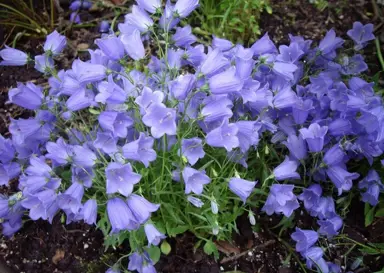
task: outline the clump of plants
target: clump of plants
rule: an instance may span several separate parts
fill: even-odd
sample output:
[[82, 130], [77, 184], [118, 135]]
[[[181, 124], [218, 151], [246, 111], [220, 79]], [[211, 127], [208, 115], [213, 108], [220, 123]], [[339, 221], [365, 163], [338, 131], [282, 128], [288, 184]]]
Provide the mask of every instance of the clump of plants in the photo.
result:
[[198, 26], [194, 30], [197, 34], [210, 36], [212, 34], [218, 37], [227, 39], [233, 42], [252, 44], [261, 33], [259, 24], [261, 15], [265, 11], [271, 15], [272, 10], [268, 0], [218, 0], [201, 0], [199, 9], [193, 13], [191, 17], [188, 20], [189, 23]]
[[171, 247], [164, 239], [189, 231], [199, 238], [206, 252], [218, 256], [213, 240], [227, 240], [236, 229], [236, 218], [246, 212], [252, 225], [256, 224], [254, 209], [259, 207], [268, 215], [277, 214], [294, 223], [294, 215], [305, 211], [317, 220], [312, 229], [296, 229], [292, 234], [296, 249], [307, 268], [323, 272], [341, 272], [340, 264], [334, 263], [320, 246], [324, 240], [331, 240], [342, 231], [345, 206], [358, 193], [371, 211], [378, 204], [383, 185], [376, 170], [384, 147], [384, 110], [381, 97], [374, 94], [373, 85], [358, 76], [368, 69], [360, 52], [373, 37], [371, 25], [355, 24], [348, 34], [352, 41], [343, 41], [331, 29], [317, 46], [299, 36], [290, 36], [290, 44], [277, 48], [266, 34], [249, 48], [214, 36], [211, 46], [199, 45], [189, 26], [178, 27], [180, 20], [186, 18], [198, 5], [198, 0], [181, 0], [163, 7], [160, 0], [138, 0], [119, 28], [119, 35], [112, 32], [95, 41], [99, 49], [89, 51], [89, 61], [75, 60], [69, 70], [56, 71], [54, 59], [65, 49], [66, 38], [55, 31], [47, 36], [43, 54], [33, 58], [18, 49], [6, 48], [0, 51], [1, 65], [23, 65], [34, 62], [36, 69], [47, 76], [49, 87], [20, 83], [9, 91], [9, 102], [34, 111], [35, 115], [28, 119], [12, 120], [9, 128], [12, 138], [0, 137], [0, 185], [7, 185], [11, 180], [19, 179], [19, 193], [0, 197], [0, 214], [4, 235], [11, 236], [22, 227], [24, 216], [51, 221], [61, 210], [65, 222], [84, 221], [101, 229], [105, 236], [105, 247], [117, 247], [127, 240], [132, 251], [117, 261], [107, 272], [119, 272], [120, 268], [141, 272], [155, 272], [154, 265], [162, 252], [169, 253]]

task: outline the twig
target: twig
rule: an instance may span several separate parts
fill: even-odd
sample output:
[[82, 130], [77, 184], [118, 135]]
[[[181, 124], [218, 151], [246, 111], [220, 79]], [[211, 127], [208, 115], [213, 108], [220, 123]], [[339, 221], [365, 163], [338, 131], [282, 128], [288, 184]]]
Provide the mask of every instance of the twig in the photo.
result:
[[252, 252], [256, 250], [267, 248], [268, 246], [272, 245], [277, 241], [273, 240], [270, 240], [260, 245], [258, 245], [250, 249], [240, 253], [231, 257], [227, 257], [223, 258], [220, 262], [222, 264], [234, 261], [242, 257], [243, 256], [247, 255], [247, 253]]

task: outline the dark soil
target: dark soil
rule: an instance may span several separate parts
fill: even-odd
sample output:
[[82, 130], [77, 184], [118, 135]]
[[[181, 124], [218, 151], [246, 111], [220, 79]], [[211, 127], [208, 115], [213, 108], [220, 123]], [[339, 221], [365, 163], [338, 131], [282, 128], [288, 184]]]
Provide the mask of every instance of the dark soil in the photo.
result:
[[[2, 238], [0, 242], [0, 257], [15, 272], [38, 273], [101, 273], [121, 255], [126, 254], [129, 250], [124, 247], [115, 251], [104, 252], [102, 233], [94, 228], [81, 223], [66, 225], [62, 225], [59, 215], [54, 220], [52, 225], [43, 221], [25, 223], [23, 229], [10, 239]], [[208, 273], [231, 271], [250, 273], [280, 273], [301, 272], [294, 257], [289, 261], [284, 261], [291, 252], [275, 235], [280, 229], [268, 230], [281, 220], [277, 217], [270, 218], [261, 216], [258, 220], [258, 229], [252, 229], [246, 217], [241, 217], [238, 222], [239, 234], [234, 234], [233, 243], [221, 245], [221, 256], [218, 262], [205, 254], [201, 248], [195, 249], [197, 241], [191, 234], [169, 239], [172, 249], [171, 254], [162, 257], [157, 265], [158, 272], [169, 273], [187, 273], [191, 272]], [[329, 0], [329, 7], [321, 12], [307, 0], [288, 1], [270, 0], [273, 11], [272, 15], [264, 14], [261, 19], [262, 32], [268, 31], [272, 39], [278, 44], [287, 42], [289, 33], [317, 41], [322, 38], [327, 29], [334, 28], [339, 35], [344, 35], [354, 21], [374, 22], [379, 33], [382, 23], [379, 18], [373, 19], [375, 11], [370, 1], [346, 0], [337, 1]], [[3, 136], [8, 134], [7, 128], [10, 118], [27, 117], [32, 114], [11, 104], [6, 104], [8, 88], [16, 86], [16, 82], [24, 82], [32, 80], [39, 84], [45, 81], [32, 67], [0, 67], [0, 132]], [[359, 243], [376, 242], [384, 242], [384, 218], [379, 218], [368, 228], [364, 228], [364, 219], [363, 204], [356, 200], [351, 207], [345, 223], [344, 233]], [[75, 57], [84, 57], [84, 50], [92, 46], [92, 42], [98, 35], [94, 28], [89, 29], [75, 29], [69, 33], [69, 46], [65, 53], [65, 57], [58, 62], [59, 68], [68, 68]], [[359, 272], [374, 272], [382, 269], [384, 265], [384, 257], [378, 258], [366, 256]], [[43, 40], [31, 39], [24, 45], [19, 44], [19, 48], [32, 53], [40, 53]], [[344, 255], [349, 248], [341, 246], [332, 248], [330, 259], [344, 263]], [[377, 71], [379, 67], [374, 46], [367, 49], [371, 54], [368, 61], [372, 71]], [[300, 227], [309, 228], [314, 224], [312, 219], [298, 213]], [[242, 257], [226, 263], [220, 263], [230, 252], [245, 253]], [[362, 254], [353, 250], [346, 258], [351, 263]], [[291, 244], [288, 233], [283, 233], [281, 237]], [[254, 248], [274, 240], [268, 247]], [[10, 189], [2, 188], [0, 193], [7, 193]], [[0, 27], [0, 41], [4, 34]], [[0, 272], [3, 272], [0, 263]]]

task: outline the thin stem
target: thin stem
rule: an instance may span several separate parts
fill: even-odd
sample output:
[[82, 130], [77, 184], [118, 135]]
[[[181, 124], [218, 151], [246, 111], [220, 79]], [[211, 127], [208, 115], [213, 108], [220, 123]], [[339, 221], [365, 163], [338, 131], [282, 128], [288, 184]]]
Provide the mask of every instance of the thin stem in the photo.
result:
[[384, 61], [380, 46], [380, 43], [378, 38], [376, 38], [375, 41], [375, 43], [377, 51], [378, 58], [382, 69], [383, 72], [384, 70]]

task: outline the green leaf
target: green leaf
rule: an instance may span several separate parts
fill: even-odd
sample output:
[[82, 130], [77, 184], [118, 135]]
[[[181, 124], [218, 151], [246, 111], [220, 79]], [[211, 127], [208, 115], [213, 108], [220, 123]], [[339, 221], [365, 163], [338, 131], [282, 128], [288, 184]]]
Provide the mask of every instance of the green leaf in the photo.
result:
[[179, 234], [182, 234], [183, 233], [189, 229], [189, 227], [185, 225], [174, 227], [169, 227], [167, 223], [166, 225], [167, 227], [167, 233], [170, 237], [174, 237]]
[[161, 254], [160, 248], [156, 246], [152, 246], [149, 248], [147, 248], [147, 251], [150, 257], [154, 264], [155, 264], [159, 261]]
[[171, 248], [170, 244], [166, 241], [164, 240], [161, 245], [160, 248], [162, 253], [166, 255], [167, 255], [171, 252]]
[[374, 213], [375, 207], [372, 207], [365, 215], [365, 225], [366, 227], [372, 224], [372, 223], [374, 219]]
[[268, 14], [272, 14], [272, 8], [268, 5], [267, 7], [266, 5], [266, 10]]
[[89, 112], [94, 115], [99, 115], [100, 113], [100, 111], [93, 108], [89, 108]]
[[373, 248], [368, 247], [364, 247], [359, 249], [360, 251], [360, 252], [370, 255], [377, 255], [381, 253]]
[[170, 216], [171, 216], [175, 223], [183, 225], [185, 224], [175, 213], [175, 208], [173, 207], [169, 204], [164, 202], [162, 205], [162, 207], [164, 207]]
[[214, 254], [215, 259], [218, 259], [219, 253], [218, 255], [218, 250], [215, 244], [210, 240], [208, 241], [207, 241], [203, 248], [204, 252], [208, 255], [210, 255]]

